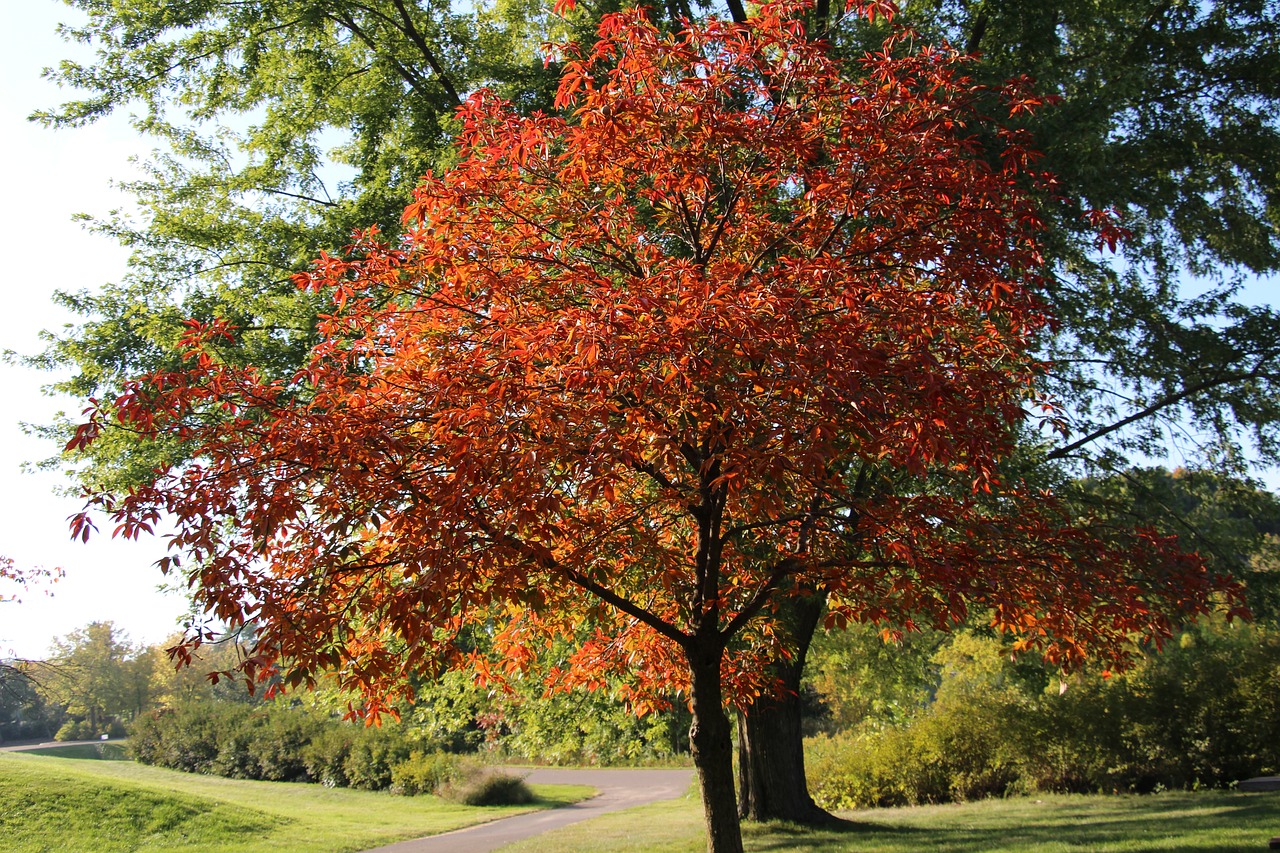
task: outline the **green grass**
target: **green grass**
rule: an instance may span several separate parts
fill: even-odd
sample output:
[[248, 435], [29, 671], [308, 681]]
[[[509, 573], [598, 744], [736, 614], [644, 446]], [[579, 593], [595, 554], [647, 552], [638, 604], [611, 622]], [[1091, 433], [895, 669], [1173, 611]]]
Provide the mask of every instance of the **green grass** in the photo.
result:
[[180, 773], [123, 761], [65, 758], [58, 760], [13, 753], [0, 755], [0, 848], [11, 853], [63, 853], [67, 851], [198, 851], [212, 853], [358, 851], [404, 839], [443, 832], [543, 807], [578, 801], [593, 793], [589, 787], [531, 785], [539, 801], [533, 806], [469, 807], [450, 804], [433, 797], [398, 797], [386, 793], [323, 788], [317, 785], [256, 782]]
[[[744, 825], [745, 848], [762, 853], [886, 853], [1012, 851], [1055, 853], [1086, 851], [1104, 853], [1225, 853], [1229, 851], [1266, 851], [1269, 838], [1280, 835], [1280, 793], [1248, 794], [1215, 791], [1195, 793], [1174, 792], [1145, 796], [1048, 796], [985, 801], [971, 804], [876, 810], [840, 813], [854, 823], [844, 830], [817, 830], [784, 824]], [[693, 797], [608, 815], [503, 848], [503, 853], [528, 853], [551, 850], [568, 853], [700, 853], [705, 847], [700, 806]]]

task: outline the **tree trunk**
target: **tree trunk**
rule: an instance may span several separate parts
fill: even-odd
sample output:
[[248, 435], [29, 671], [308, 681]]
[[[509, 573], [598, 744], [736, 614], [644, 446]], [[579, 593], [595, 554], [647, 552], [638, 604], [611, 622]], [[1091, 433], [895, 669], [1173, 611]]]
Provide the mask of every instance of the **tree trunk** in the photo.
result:
[[698, 777], [703, 803], [709, 853], [742, 853], [743, 849], [739, 819], [736, 807], [732, 761], [732, 744], [730, 724], [723, 707], [720, 667], [723, 652], [718, 649], [713, 653], [702, 653], [697, 647], [688, 650], [692, 684], [692, 722], [690, 730], [690, 748]]
[[738, 715], [738, 813], [741, 818], [757, 821], [782, 820], [806, 824], [825, 824], [840, 820], [815, 804], [808, 792], [805, 772], [801, 723], [800, 682], [808, 649], [824, 606], [823, 596], [815, 595], [787, 597], [780, 600], [778, 614], [795, 641], [791, 660], [774, 661], [769, 672], [783, 684], [783, 693], [760, 696]]

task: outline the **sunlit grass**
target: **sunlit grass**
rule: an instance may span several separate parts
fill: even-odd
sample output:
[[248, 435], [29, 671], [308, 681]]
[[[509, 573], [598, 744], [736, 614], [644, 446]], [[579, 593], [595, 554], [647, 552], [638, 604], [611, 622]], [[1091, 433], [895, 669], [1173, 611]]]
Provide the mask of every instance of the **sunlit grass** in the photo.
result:
[[470, 807], [451, 804], [433, 797], [398, 797], [385, 793], [326, 788], [316, 785], [257, 782], [181, 773], [128, 762], [47, 758], [32, 754], [0, 754], [0, 849], [14, 853], [92, 851], [208, 851], [214, 853], [358, 851], [404, 839], [439, 833], [543, 807], [577, 801], [591, 794], [589, 787], [531, 785], [539, 800], [534, 806]]
[[[1253, 851], [1266, 850], [1269, 838], [1280, 835], [1280, 793], [1248, 794], [1215, 791], [1195, 793], [1175, 792], [1144, 796], [1048, 796], [985, 801], [969, 804], [841, 812], [851, 822], [846, 828], [821, 830], [784, 824], [744, 825], [746, 849], [771, 853], [917, 853], [925, 850], [946, 853], [978, 853], [984, 851], [1137, 853]], [[552, 850], [563, 853], [696, 853], [705, 850], [701, 807], [693, 797], [608, 815], [502, 849], [504, 853], [529, 853]]]

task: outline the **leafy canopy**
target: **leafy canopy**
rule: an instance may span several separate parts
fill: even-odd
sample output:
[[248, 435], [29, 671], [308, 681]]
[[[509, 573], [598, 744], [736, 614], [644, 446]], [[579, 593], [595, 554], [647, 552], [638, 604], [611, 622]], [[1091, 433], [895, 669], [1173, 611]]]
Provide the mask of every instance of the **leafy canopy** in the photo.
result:
[[[142, 213], [137, 221], [112, 216], [94, 226], [135, 250], [125, 281], [58, 297], [86, 321], [71, 332], [53, 335], [39, 366], [73, 371], [56, 389], [77, 397], [112, 398], [131, 377], [180, 365], [181, 320], [227, 318], [239, 327], [237, 358], [283, 377], [297, 369], [313, 341], [319, 301], [292, 289], [288, 280], [321, 248], [341, 247], [353, 229], [375, 223], [394, 236], [405, 196], [426, 168], [448, 161], [453, 109], [465, 94], [488, 85], [521, 112], [550, 108], [560, 64], [543, 67], [540, 43], [588, 36], [612, 3], [595, 3], [556, 15], [547, 3], [505, 0], [473, 8], [443, 2], [254, 0], [185, 2], [69, 0], [81, 19], [62, 31], [98, 51], [94, 64], [65, 63], [49, 74], [78, 95], [35, 119], [70, 127], [117, 109], [136, 111], [136, 126], [161, 148], [129, 189]], [[1186, 423], [1194, 426], [1192, 455], [1202, 464], [1243, 468], [1250, 443], [1264, 461], [1275, 456], [1279, 322], [1273, 308], [1240, 305], [1236, 291], [1242, 272], [1274, 273], [1278, 266], [1277, 175], [1280, 69], [1271, 50], [1280, 32], [1274, 0], [1168, 3], [1143, 0], [977, 3], [966, 0], [907, 0], [900, 14], [934, 44], [946, 40], [978, 57], [968, 73], [989, 86], [1028, 74], [1061, 102], [1025, 118], [1070, 204], [1045, 208], [1044, 249], [1055, 267], [1043, 290], [1061, 331], [1043, 342], [1054, 390], [1070, 418], [1072, 440], [1045, 449], [1050, 458], [1122, 469], [1133, 449], [1160, 459]], [[120, 430], [94, 444], [81, 481], [125, 487], [188, 451], [182, 445], [140, 444]], [[805, 14], [811, 30], [844, 56], [859, 58], [884, 32], [854, 9], [820, 0]], [[1080, 213], [1114, 208], [1130, 231], [1123, 264], [1109, 263], [1095, 251], [1096, 235]], [[667, 29], [709, 5], [667, 0], [662, 13]], [[1180, 285], [1186, 271], [1202, 276], [1203, 294]], [[741, 2], [730, 0], [728, 10], [739, 22], [747, 17]], [[64, 444], [73, 425], [48, 428]]]

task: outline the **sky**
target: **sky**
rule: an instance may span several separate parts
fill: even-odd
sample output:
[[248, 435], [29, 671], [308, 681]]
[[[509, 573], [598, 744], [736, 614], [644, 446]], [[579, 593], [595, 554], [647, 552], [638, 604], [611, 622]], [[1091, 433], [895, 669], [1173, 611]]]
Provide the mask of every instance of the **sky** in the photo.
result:
[[[113, 116], [93, 127], [55, 132], [25, 120], [31, 111], [56, 105], [67, 96], [39, 75], [42, 69], [74, 53], [55, 33], [55, 25], [72, 11], [54, 0], [31, 0], [13, 5], [0, 32], [0, 142], [6, 164], [0, 210], [0, 233], [6, 234], [4, 304], [0, 309], [0, 348], [25, 355], [41, 352], [40, 330], [60, 328], [72, 319], [51, 301], [54, 290], [92, 288], [122, 276], [126, 258], [124, 250], [106, 238], [92, 235], [71, 219], [76, 213], [104, 214], [127, 203], [127, 197], [113, 190], [111, 180], [130, 176], [129, 156], [149, 150], [132, 132], [125, 116]], [[23, 464], [51, 456], [55, 448], [46, 441], [24, 435], [20, 422], [48, 423], [58, 411], [79, 412], [77, 401], [49, 399], [39, 389], [55, 377], [7, 362], [0, 365], [0, 555], [11, 557], [19, 568], [62, 567], [66, 576], [49, 587], [52, 597], [37, 589], [24, 592], [21, 603], [0, 603], [0, 656], [41, 657], [52, 640], [92, 621], [114, 621], [136, 642], [156, 643], [175, 631], [186, 600], [180, 595], [159, 593], [157, 586], [162, 577], [152, 564], [164, 554], [164, 542], [154, 539], [123, 543], [101, 534], [86, 544], [69, 540], [66, 517], [82, 508], [79, 499], [56, 494], [68, 481], [54, 473], [22, 474]]]
[[[33, 110], [52, 107], [69, 96], [39, 75], [42, 69], [70, 56], [86, 57], [83, 48], [67, 45], [56, 34], [55, 25], [72, 11], [54, 0], [33, 0], [15, 5], [0, 32], [0, 141], [8, 167], [2, 175], [4, 204], [0, 206], [0, 233], [7, 233], [5, 305], [0, 310], [0, 348], [27, 356], [41, 351], [40, 330], [57, 330], [72, 319], [50, 300], [55, 290], [91, 289], [122, 276], [126, 252], [108, 239], [87, 232], [71, 218], [78, 213], [101, 215], [128, 204], [128, 197], [112, 189], [112, 180], [127, 179], [132, 172], [130, 156], [147, 154], [150, 148], [133, 134], [124, 115], [113, 115], [87, 128], [53, 131], [26, 120]], [[0, 656], [43, 657], [52, 641], [92, 621], [114, 621], [137, 643], [157, 643], [177, 630], [186, 601], [180, 594], [160, 592], [161, 576], [153, 564], [165, 553], [163, 540], [118, 541], [103, 533], [84, 543], [70, 541], [66, 518], [82, 507], [77, 497], [58, 494], [69, 482], [57, 472], [22, 472], [23, 465], [52, 455], [56, 447], [23, 433], [21, 422], [48, 423], [60, 409], [75, 413], [82, 407], [76, 401], [46, 397], [40, 387], [57, 378], [17, 364], [0, 363], [0, 516], [0, 555], [11, 557], [19, 568], [60, 567], [66, 575], [54, 585], [26, 592], [21, 603], [0, 602]], [[1242, 295], [1247, 302], [1274, 303], [1280, 295], [1280, 283], [1256, 282]], [[1280, 477], [1275, 470], [1260, 472], [1271, 489], [1280, 488]]]

